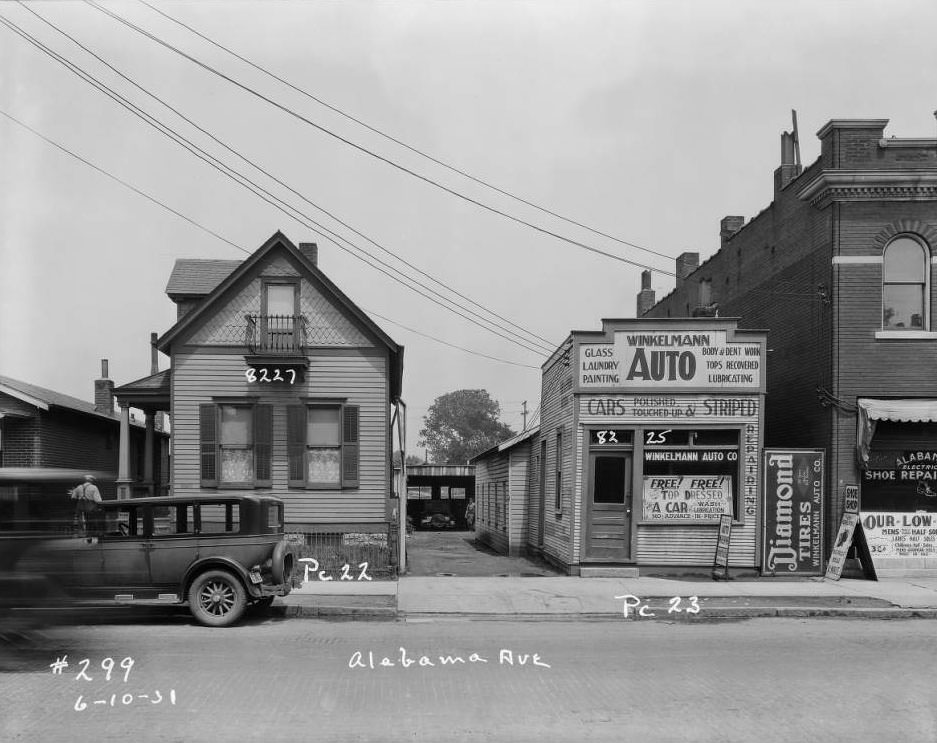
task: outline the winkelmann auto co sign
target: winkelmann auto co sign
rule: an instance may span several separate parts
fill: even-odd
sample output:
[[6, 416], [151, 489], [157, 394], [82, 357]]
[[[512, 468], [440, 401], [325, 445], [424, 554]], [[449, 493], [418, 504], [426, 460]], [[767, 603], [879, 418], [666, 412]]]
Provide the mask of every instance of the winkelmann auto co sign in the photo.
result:
[[822, 516], [824, 472], [824, 452], [819, 450], [793, 450], [765, 449], [764, 454], [764, 502], [765, 528], [762, 543], [762, 573], [772, 575], [822, 575]]

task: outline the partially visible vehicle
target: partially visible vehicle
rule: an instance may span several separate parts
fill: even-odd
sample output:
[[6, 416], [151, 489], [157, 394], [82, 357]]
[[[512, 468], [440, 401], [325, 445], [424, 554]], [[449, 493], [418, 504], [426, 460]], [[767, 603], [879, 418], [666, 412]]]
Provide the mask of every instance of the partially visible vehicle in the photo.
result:
[[183, 496], [156, 497], [102, 502], [95, 528], [80, 535], [52, 537], [36, 541], [19, 558], [15, 570], [21, 580], [50, 582], [65, 595], [80, 603], [105, 601], [126, 604], [186, 604], [197, 621], [210, 626], [228, 626], [239, 620], [250, 606], [268, 607], [276, 596], [286, 596], [291, 590], [295, 556], [284, 535], [284, 504], [276, 497], [253, 495]]
[[457, 523], [455, 518], [452, 516], [450, 506], [447, 501], [436, 500], [424, 501], [420, 525], [424, 529], [438, 529], [455, 528]]

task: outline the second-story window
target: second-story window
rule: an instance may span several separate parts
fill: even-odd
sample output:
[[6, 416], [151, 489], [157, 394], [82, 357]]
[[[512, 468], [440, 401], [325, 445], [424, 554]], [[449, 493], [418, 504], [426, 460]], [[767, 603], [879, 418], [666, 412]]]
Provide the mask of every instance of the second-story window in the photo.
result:
[[927, 330], [929, 325], [928, 314], [928, 301], [929, 255], [924, 245], [915, 238], [908, 236], [898, 236], [885, 247], [883, 258], [883, 284], [882, 288], [883, 314], [882, 328], [886, 330]]

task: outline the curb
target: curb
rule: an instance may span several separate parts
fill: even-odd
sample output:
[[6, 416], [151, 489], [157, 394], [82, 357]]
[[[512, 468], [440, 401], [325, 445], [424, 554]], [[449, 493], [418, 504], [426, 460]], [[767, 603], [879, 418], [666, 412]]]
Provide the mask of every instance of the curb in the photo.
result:
[[285, 618], [345, 619], [350, 620], [372, 620], [397, 621], [398, 613], [394, 607], [354, 607], [332, 606], [298, 605], [292, 605], [274, 606], [270, 608], [270, 616]]
[[424, 622], [467, 621], [609, 622], [642, 622], [701, 623], [759, 618], [840, 618], [885, 620], [904, 619], [937, 619], [937, 608], [906, 608], [902, 607], [872, 608], [773, 606], [719, 607], [706, 608], [698, 614], [650, 612], [644, 617], [632, 612], [625, 618], [621, 612], [609, 613], [521, 613], [443, 612], [403, 612], [390, 607], [359, 607], [286, 605], [271, 607], [271, 616], [283, 618], [345, 620], [352, 621], [401, 621], [415, 623]]
[[573, 613], [559, 614], [444, 612], [398, 612], [401, 621], [416, 622], [449, 621], [467, 620], [476, 621], [590, 621], [697, 623], [728, 620], [743, 620], [755, 618], [842, 618], [887, 620], [896, 619], [937, 619], [937, 608], [904, 608], [900, 607], [878, 608], [808, 607], [785, 607], [768, 606], [764, 607], [715, 607], [706, 609], [698, 614], [683, 614], [650, 613], [643, 617], [631, 612], [627, 618], [620, 613]]

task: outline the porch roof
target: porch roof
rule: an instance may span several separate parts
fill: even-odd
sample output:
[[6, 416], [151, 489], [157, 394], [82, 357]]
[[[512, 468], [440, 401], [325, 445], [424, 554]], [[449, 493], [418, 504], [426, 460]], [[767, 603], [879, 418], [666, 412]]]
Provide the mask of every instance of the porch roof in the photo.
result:
[[115, 388], [115, 396], [120, 403], [143, 409], [150, 409], [169, 410], [170, 404], [171, 382], [171, 369], [167, 369]]

